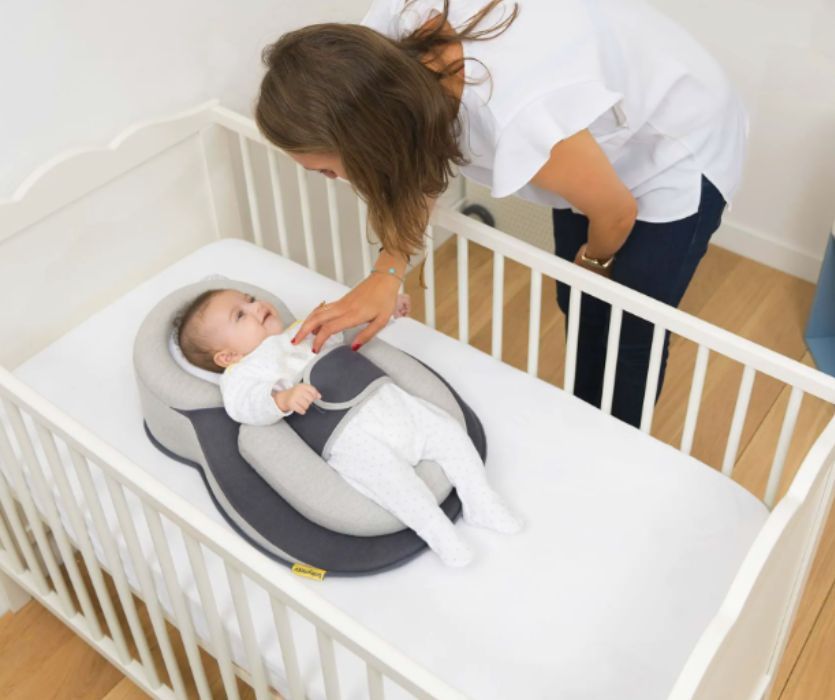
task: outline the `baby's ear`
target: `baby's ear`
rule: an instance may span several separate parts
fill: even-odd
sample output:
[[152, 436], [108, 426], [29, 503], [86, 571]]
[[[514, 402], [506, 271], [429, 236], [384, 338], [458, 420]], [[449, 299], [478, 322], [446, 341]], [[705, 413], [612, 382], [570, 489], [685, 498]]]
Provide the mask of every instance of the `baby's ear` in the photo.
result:
[[222, 350], [215, 353], [213, 357], [214, 363], [221, 367], [227, 368], [241, 359], [241, 355], [240, 354], [230, 350]]

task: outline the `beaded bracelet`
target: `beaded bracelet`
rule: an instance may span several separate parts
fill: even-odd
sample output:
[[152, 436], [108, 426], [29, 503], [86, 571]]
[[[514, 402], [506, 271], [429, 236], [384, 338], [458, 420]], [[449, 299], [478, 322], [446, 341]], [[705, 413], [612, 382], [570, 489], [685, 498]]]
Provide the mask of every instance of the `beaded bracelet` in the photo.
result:
[[388, 274], [398, 279], [401, 283], [405, 283], [405, 280], [399, 275], [394, 267], [390, 267], [384, 270], [374, 269], [370, 271], [371, 273]]

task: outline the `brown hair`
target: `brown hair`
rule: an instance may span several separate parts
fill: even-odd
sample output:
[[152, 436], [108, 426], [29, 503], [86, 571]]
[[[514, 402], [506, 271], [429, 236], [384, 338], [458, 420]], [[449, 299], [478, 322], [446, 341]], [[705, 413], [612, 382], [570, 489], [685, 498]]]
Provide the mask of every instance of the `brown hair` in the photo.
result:
[[178, 334], [177, 338], [179, 346], [187, 360], [198, 367], [210, 371], [219, 373], [224, 370], [214, 362], [215, 349], [208, 347], [200, 331], [199, 318], [205, 310], [212, 298], [224, 290], [216, 289], [203, 292], [191, 302], [187, 308], [183, 311], [175, 322]]
[[427, 66], [447, 45], [464, 40], [488, 40], [504, 32], [517, 16], [518, 6], [514, 4], [512, 12], [492, 27], [477, 30], [477, 26], [503, 0], [491, 0], [459, 28], [447, 29], [450, 0], [444, 0], [442, 13], [431, 22], [399, 40], [392, 40], [367, 27], [347, 24], [322, 24], [309, 26], [283, 35], [275, 44], [265, 47], [262, 57], [268, 69], [262, 81], [255, 114], [258, 127], [274, 145], [295, 153], [337, 153], [341, 158], [349, 180], [368, 205], [369, 223], [387, 251], [409, 255], [422, 248], [428, 217], [426, 197], [436, 197], [446, 189], [454, 164], [466, 164], [459, 146], [458, 100], [444, 89], [440, 81], [454, 75], [463, 67], [463, 60], [436, 69]]

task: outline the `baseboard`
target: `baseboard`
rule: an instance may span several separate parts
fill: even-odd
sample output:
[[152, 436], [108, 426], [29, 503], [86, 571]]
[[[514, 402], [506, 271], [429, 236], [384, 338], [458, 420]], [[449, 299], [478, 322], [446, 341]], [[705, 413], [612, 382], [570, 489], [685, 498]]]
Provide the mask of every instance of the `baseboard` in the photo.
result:
[[753, 260], [814, 283], [818, 277], [823, 257], [823, 250], [817, 255], [775, 239], [765, 234], [725, 221], [714, 235], [711, 242], [716, 245]]

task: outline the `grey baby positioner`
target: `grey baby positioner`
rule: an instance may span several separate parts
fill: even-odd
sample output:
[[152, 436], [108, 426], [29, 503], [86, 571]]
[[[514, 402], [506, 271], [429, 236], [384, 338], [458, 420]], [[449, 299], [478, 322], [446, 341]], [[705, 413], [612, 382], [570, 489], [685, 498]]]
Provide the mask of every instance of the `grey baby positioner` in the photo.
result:
[[[344, 428], [344, 417], [381, 382], [389, 381], [449, 412], [466, 430], [484, 460], [487, 445], [481, 423], [469, 407], [442, 377], [412, 356], [375, 337], [355, 354], [346, 345], [326, 353], [306, 371], [308, 381], [318, 388], [323, 398], [305, 416], [293, 415], [271, 426], [240, 425], [227, 416], [216, 380], [198, 378], [201, 371], [187, 372], [176, 358], [172, 342], [177, 317], [194, 298], [208, 289], [233, 288], [271, 302], [286, 326], [293, 322], [293, 315], [279, 299], [262, 289], [241, 281], [209, 279], [181, 288], [161, 300], [143, 321], [134, 344], [134, 363], [146, 431], [153, 443], [167, 455], [199, 469], [219, 511], [236, 530], [265, 553], [286, 564], [303, 563], [337, 574], [356, 575], [380, 571], [403, 564], [425, 548], [425, 542], [388, 512], [350, 486], [323, 458], [338, 431]], [[425, 460], [415, 467], [449, 518], [455, 519], [461, 512], [460, 502], [438, 464]]]

